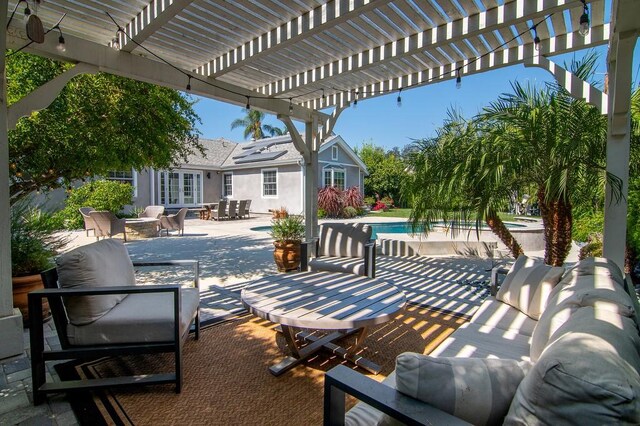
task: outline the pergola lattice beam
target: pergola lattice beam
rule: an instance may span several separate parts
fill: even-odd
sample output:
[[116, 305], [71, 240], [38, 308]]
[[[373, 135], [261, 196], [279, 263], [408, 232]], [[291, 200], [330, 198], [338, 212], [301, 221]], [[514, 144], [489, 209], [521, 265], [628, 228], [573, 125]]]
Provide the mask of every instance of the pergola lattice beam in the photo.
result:
[[535, 55], [523, 61], [526, 67], [538, 67], [546, 70], [553, 75], [557, 82], [575, 98], [579, 99], [583, 99], [588, 103], [594, 105], [601, 113], [606, 115], [608, 112], [608, 96], [600, 90], [588, 82], [583, 80], [578, 77], [554, 62], [540, 55]]
[[261, 35], [239, 46], [201, 66], [197, 69], [197, 73], [215, 78], [221, 75], [247, 65], [259, 58], [271, 53], [276, 49], [281, 49], [324, 30], [328, 27], [339, 24], [390, 1], [388, 0], [354, 0], [350, 1], [338, 0], [331, 0], [326, 3]]
[[152, 0], [147, 6], [136, 15], [124, 28], [125, 32], [129, 37], [120, 36], [121, 51], [132, 52], [138, 46], [131, 39], [141, 44], [166, 24], [184, 9], [191, 4], [194, 0], [174, 0], [170, 2], [169, 0]]
[[[325, 99], [318, 98], [301, 103], [308, 108], [317, 109], [333, 106], [348, 106], [356, 98], [355, 91], [359, 100], [381, 96], [400, 89], [400, 88], [417, 87], [428, 84], [456, 78], [456, 70], [461, 67], [461, 75], [477, 74], [490, 70], [523, 63], [525, 59], [534, 55], [535, 51], [533, 42], [522, 45], [494, 52], [472, 63], [468, 60], [446, 64], [439, 67], [404, 75], [354, 88], [350, 91], [327, 95]], [[557, 54], [566, 53], [607, 43], [609, 39], [610, 29], [609, 23], [592, 27], [588, 37], [582, 37], [577, 31], [541, 41], [541, 52], [553, 52]]]
[[[310, 83], [318, 82], [330, 77], [361, 70], [437, 47], [443, 44], [451, 44], [470, 37], [476, 36], [532, 20], [538, 20], [549, 14], [559, 12], [581, 4], [579, 1], [553, 0], [517, 0], [506, 4], [423, 31], [416, 33], [404, 38], [368, 49], [332, 62], [279, 80], [263, 86], [257, 90], [266, 95], [274, 95], [283, 94]], [[600, 4], [603, 0], [596, 0], [595, 4]]]
[[[187, 83], [187, 78], [183, 73], [188, 71], [180, 71], [169, 65], [126, 52], [116, 51], [109, 47], [69, 35], [65, 36], [67, 50], [63, 53], [56, 49], [57, 41], [56, 37], [47, 37], [44, 43], [40, 44], [33, 43], [24, 50], [43, 56], [74, 63], [83, 63], [96, 66], [99, 71], [130, 78], [177, 90], [184, 90]], [[218, 87], [215, 87], [192, 79], [191, 84], [191, 93], [205, 97], [243, 106], [247, 103], [247, 97], [251, 97], [251, 107], [275, 114], [285, 114], [295, 119], [307, 122], [315, 115], [324, 120], [327, 114], [309, 110], [297, 104], [293, 113], [289, 111], [289, 102], [284, 100], [269, 98], [255, 98], [261, 95], [253, 91], [224, 82], [210, 80]], [[23, 29], [12, 23], [7, 33], [7, 48], [17, 49], [26, 45], [29, 41]]]

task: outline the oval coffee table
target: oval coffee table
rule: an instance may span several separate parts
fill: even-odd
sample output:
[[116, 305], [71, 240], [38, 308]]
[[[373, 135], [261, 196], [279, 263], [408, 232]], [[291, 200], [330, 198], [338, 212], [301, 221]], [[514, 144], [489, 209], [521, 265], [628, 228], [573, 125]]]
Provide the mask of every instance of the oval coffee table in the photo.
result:
[[[299, 364], [322, 349], [329, 350], [333, 355], [338, 355], [375, 374], [380, 373], [380, 366], [362, 357], [355, 355], [366, 337], [368, 327], [388, 322], [402, 312], [406, 303], [406, 298], [403, 292], [396, 287], [381, 280], [351, 274], [322, 272], [303, 272], [305, 273], [283, 274], [265, 277], [248, 284], [242, 291], [241, 296], [244, 306], [252, 313], [259, 317], [280, 325], [287, 344], [293, 355], [270, 367], [271, 373], [277, 376]], [[348, 350], [332, 343], [336, 340], [358, 332], [355, 345]], [[322, 337], [318, 337], [305, 331], [296, 333], [293, 327], [316, 330], [336, 330]], [[308, 344], [302, 347], [296, 340], [304, 339]]]

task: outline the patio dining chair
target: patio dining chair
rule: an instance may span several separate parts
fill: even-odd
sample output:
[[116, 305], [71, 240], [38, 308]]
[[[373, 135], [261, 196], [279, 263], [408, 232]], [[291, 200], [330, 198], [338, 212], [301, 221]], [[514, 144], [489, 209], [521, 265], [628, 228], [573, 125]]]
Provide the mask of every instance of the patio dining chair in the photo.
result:
[[184, 236], [184, 222], [186, 215], [188, 212], [188, 208], [181, 208], [177, 213], [169, 215], [164, 215], [160, 217], [160, 236], [164, 230], [168, 236], [170, 230], [177, 230], [179, 235]]
[[246, 209], [246, 206], [247, 200], [240, 200], [236, 211], [236, 217], [238, 217], [240, 219], [244, 218], [244, 213]]
[[226, 215], [229, 219], [235, 219], [237, 216], [237, 211], [238, 201], [236, 200], [230, 200], [229, 202], [228, 209]]
[[127, 240], [125, 225], [125, 218], [120, 219], [115, 216], [111, 211], [93, 211], [88, 214], [95, 224], [94, 233], [98, 241], [100, 237], [107, 237], [111, 238], [115, 235], [123, 233], [125, 243]]
[[86, 236], [88, 236], [90, 230], [94, 231], [94, 235], [95, 233], [95, 224], [93, 220], [90, 216], [89, 213], [93, 211], [95, 211], [95, 209], [91, 207], [81, 207], [83, 208], [79, 208], [79, 210], [83, 218], [84, 222], [84, 228], [86, 232]]
[[226, 216], [227, 201], [225, 200], [220, 200], [216, 207], [215, 207], [211, 211], [211, 218], [218, 221], [224, 219]]
[[150, 205], [145, 208], [143, 212], [142, 212], [137, 216], [140, 218], [148, 218], [159, 219], [164, 213], [164, 206], [154, 205]]
[[[155, 262], [148, 261], [132, 263], [126, 248], [122, 242], [108, 239], [79, 247], [58, 257], [56, 267], [41, 273], [45, 289], [32, 292], [28, 294], [29, 308], [31, 361], [34, 406], [43, 403], [47, 393], [154, 384], [174, 383], [176, 394], [181, 391], [183, 376], [182, 369], [182, 348], [193, 324], [196, 340], [199, 336], [199, 263], [195, 260], [166, 260]], [[175, 371], [156, 374], [47, 382], [47, 361], [74, 359], [91, 359], [155, 353], [173, 353], [175, 358]], [[191, 287], [178, 285], [136, 285], [134, 266], [193, 266], [195, 278]], [[45, 347], [44, 321], [42, 307], [43, 298], [48, 300], [60, 343], [58, 348]]]
[[250, 206], [252, 201], [253, 200], [250, 199], [246, 200], [246, 205], [243, 213], [242, 214], [243, 217], [246, 216], [249, 218], [250, 218]]

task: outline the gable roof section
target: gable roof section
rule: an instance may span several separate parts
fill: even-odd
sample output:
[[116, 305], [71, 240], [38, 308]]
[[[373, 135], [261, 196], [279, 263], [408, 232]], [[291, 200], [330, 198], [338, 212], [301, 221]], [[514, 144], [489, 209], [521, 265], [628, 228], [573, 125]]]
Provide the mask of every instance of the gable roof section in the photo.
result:
[[199, 141], [202, 145], [204, 149], [204, 155], [198, 152], [193, 153], [188, 156], [186, 162], [181, 165], [183, 166], [201, 166], [207, 168], [219, 168], [239, 144], [235, 142], [222, 138], [214, 139], [208, 139], [200, 138]]
[[364, 163], [353, 150], [344, 140], [341, 136], [337, 135], [333, 135], [328, 137], [326, 141], [320, 146], [319, 152], [322, 152], [334, 145], [339, 145], [349, 156], [365, 173], [367, 175], [369, 174], [366, 166]]

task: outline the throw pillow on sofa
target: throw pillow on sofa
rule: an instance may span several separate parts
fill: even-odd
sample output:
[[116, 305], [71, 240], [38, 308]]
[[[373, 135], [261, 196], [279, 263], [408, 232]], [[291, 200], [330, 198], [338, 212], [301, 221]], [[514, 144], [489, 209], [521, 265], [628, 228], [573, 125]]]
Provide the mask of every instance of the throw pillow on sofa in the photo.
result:
[[519, 385], [505, 421], [507, 425], [573, 424], [577, 422], [596, 425], [613, 424], [640, 424], [640, 357], [638, 353], [640, 338], [633, 320], [605, 310], [598, 310], [592, 307], [580, 307], [552, 337], [551, 341], [531, 370]]
[[[122, 242], [111, 239], [107, 239], [79, 247], [56, 258], [59, 285], [63, 288], [102, 287], [135, 285], [135, 277], [133, 265], [126, 248]], [[126, 294], [115, 294], [113, 295], [85, 296], [75, 296], [65, 298], [65, 306], [70, 322], [75, 325], [86, 325], [102, 317], [125, 298]]]
[[533, 319], [538, 320], [545, 307], [552, 290], [559, 282], [564, 272], [564, 268], [560, 267], [553, 267], [522, 255], [520, 255], [505, 278], [496, 296], [497, 299], [514, 307]]
[[396, 389], [400, 392], [438, 408], [466, 421], [479, 425], [501, 424], [508, 410], [517, 388], [531, 367], [530, 362], [504, 359], [458, 358], [444, 358], [432, 357], [416, 353], [403, 353], [396, 358]]

